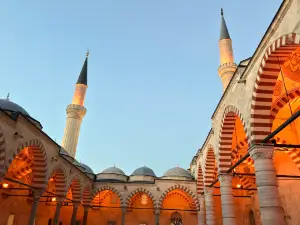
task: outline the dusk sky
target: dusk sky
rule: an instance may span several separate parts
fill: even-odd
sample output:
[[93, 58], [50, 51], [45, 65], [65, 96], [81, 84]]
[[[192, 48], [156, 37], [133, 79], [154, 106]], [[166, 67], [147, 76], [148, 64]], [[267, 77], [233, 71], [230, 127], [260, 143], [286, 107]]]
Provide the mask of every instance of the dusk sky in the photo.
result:
[[218, 40], [221, 20], [219, 8], [224, 7], [224, 15], [233, 43], [235, 60], [237, 64], [242, 60], [251, 57], [283, 0], [257, 0], [247, 1], [219, 0], [213, 1], [185, 0], [113, 0], [98, 0], [84, 1], [80, 0], [48, 1], [35, 0], [21, 1], [2, 0], [0, 5], [1, 47], [0, 61], [1, 69], [0, 97], [5, 98], [10, 91], [10, 100], [22, 106], [34, 118], [42, 123], [44, 132], [61, 144], [66, 120], [66, 106], [71, 103], [76, 82], [85, 58], [86, 50], [90, 50], [88, 70], [88, 87], [85, 104], [87, 112], [82, 124], [76, 159], [89, 165], [97, 173], [108, 167], [115, 165], [129, 175], [137, 168], [145, 165], [153, 169], [157, 176], [161, 176], [167, 169], [178, 166], [187, 169], [193, 157], [202, 145], [211, 127], [211, 116], [222, 95], [222, 84], [217, 72], [219, 60]]

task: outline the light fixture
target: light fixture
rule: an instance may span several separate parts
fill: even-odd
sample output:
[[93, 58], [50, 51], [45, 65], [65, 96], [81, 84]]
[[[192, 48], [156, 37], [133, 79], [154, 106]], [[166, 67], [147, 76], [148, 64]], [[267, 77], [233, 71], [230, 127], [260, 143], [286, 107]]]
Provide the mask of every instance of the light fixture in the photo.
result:
[[141, 197], [141, 204], [143, 205], [147, 205], [148, 203], [148, 196], [145, 194], [144, 193]]
[[9, 184], [7, 183], [3, 183], [2, 186], [4, 188], [8, 188], [9, 186]]
[[54, 181], [54, 178], [51, 177], [50, 180], [51, 182]]
[[54, 197], [52, 197], [51, 201], [54, 202], [56, 201], [56, 198]]
[[243, 186], [241, 184], [237, 184], [237, 188], [241, 188]]

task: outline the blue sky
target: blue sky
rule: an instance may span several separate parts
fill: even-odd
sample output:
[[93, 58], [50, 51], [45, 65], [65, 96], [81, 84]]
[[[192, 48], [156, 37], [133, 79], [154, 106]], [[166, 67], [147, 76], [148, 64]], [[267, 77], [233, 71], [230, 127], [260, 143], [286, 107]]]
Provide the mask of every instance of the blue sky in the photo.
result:
[[88, 87], [85, 105], [87, 109], [87, 113], [83, 121], [76, 158], [92, 167], [95, 173], [115, 164], [129, 174], [136, 168], [145, 165], [153, 169], [159, 177], [168, 169], [177, 165], [187, 169], [192, 158], [203, 143], [211, 126], [211, 116], [222, 94], [222, 85], [217, 73], [219, 62], [218, 42], [220, 25], [220, 8], [224, 7], [225, 18], [233, 42], [235, 61], [238, 62], [252, 55], [283, 0], [227, 1], [223, 0], [209, 1], [158, 0], [146, 1], [137, 0], [101, 1], [58, 0], [48, 1], [33, 0], [25, 1], [13, 1], [5, 0], [0, 3], [1, 49], [0, 59], [1, 69], [0, 97], [5, 97], [10, 91], [11, 100], [23, 106], [31, 115], [43, 124], [45, 132], [54, 139], [61, 143], [65, 124], [66, 106], [71, 103], [75, 84], [85, 57], [86, 49], [90, 49]]

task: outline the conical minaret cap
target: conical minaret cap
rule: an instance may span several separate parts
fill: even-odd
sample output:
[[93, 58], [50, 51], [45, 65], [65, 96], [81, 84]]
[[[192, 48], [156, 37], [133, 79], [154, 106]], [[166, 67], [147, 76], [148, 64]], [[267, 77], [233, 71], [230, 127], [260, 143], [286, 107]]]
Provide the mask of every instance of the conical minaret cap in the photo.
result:
[[229, 39], [230, 39], [230, 37], [227, 27], [224, 17], [224, 13], [222, 7], [221, 9], [221, 24], [220, 35], [220, 39], [218, 40]]
[[87, 52], [85, 61], [84, 62], [81, 72], [79, 76], [76, 84], [83, 84], [87, 86], [87, 74], [88, 60], [89, 52]]

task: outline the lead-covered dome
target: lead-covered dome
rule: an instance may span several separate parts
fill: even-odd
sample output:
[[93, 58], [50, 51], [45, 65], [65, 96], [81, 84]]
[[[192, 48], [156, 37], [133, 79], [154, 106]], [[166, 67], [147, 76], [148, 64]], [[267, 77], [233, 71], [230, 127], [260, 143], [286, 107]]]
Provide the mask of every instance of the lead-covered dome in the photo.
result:
[[115, 167], [110, 167], [106, 169], [101, 172], [103, 174], [114, 174], [125, 175], [125, 173], [120, 169], [114, 166]]
[[114, 166], [112, 167], [110, 167], [102, 171], [101, 173], [97, 174], [97, 179], [98, 181], [109, 182], [127, 182], [128, 178], [124, 172], [120, 169]]
[[168, 179], [185, 180], [192, 180], [193, 178], [189, 171], [186, 170], [182, 168], [178, 167], [175, 167], [168, 170], [163, 174], [162, 179]]
[[141, 167], [137, 169], [133, 172], [131, 176], [149, 176], [156, 177], [156, 176], [153, 170], [148, 167], [144, 166], [145, 167]]
[[94, 174], [93, 170], [87, 165], [83, 163], [80, 163], [80, 166], [84, 168], [84, 172], [87, 173]]
[[28, 112], [23, 108], [19, 105], [13, 102], [8, 99], [0, 99], [0, 108], [7, 111], [14, 112], [19, 112], [26, 116], [30, 116]]

